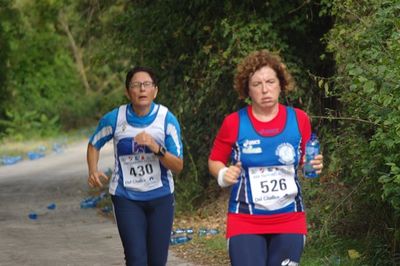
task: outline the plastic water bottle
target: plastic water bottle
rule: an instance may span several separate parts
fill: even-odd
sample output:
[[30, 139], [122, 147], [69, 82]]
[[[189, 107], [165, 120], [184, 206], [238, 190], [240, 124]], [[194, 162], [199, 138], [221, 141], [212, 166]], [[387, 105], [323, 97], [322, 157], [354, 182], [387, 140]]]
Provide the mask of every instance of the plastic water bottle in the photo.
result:
[[104, 192], [102, 192], [99, 196], [95, 196], [89, 197], [85, 199], [80, 202], [80, 207], [83, 209], [91, 208], [95, 208], [100, 201], [105, 197], [108, 195]]
[[198, 232], [198, 236], [210, 236], [219, 234], [219, 230], [217, 229], [212, 229], [200, 228]]
[[50, 209], [50, 211], [51, 211], [56, 209], [56, 205], [55, 203], [51, 203], [47, 205], [46, 209], [42, 208], [38, 210], [34, 211], [31, 211], [28, 215], [29, 219], [33, 220], [37, 220], [40, 216], [44, 216], [48, 214]]
[[180, 235], [182, 236], [172, 236], [170, 240], [170, 244], [173, 245], [185, 243], [191, 240], [192, 238], [185, 235]]
[[317, 178], [318, 176], [315, 169], [313, 167], [310, 163], [310, 161], [314, 159], [314, 157], [320, 153], [320, 144], [315, 133], [312, 133], [310, 140], [306, 143], [305, 150], [305, 158], [306, 160], [303, 169], [303, 173], [306, 178]]

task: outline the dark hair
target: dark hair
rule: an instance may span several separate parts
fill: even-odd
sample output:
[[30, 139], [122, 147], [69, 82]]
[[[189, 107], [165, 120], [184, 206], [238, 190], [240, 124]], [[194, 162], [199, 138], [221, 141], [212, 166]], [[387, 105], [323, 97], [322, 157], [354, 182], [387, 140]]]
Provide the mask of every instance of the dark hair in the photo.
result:
[[126, 78], [125, 85], [126, 89], [129, 89], [131, 80], [135, 73], [136, 74], [138, 72], [144, 72], [148, 73], [152, 80], [154, 84], [154, 86], [157, 86], [158, 88], [158, 81], [156, 76], [154, 72], [151, 68], [147, 67], [139, 66], [137, 66], [128, 71]]
[[249, 88], [248, 84], [251, 77], [255, 72], [265, 66], [269, 66], [275, 71], [280, 82], [281, 89], [284, 94], [294, 89], [294, 81], [291, 75], [288, 71], [283, 63], [281, 58], [276, 54], [272, 53], [267, 50], [259, 50], [251, 53], [247, 56], [239, 63], [237, 67], [236, 72], [234, 79], [234, 89], [238, 92], [241, 99], [246, 99], [249, 95]]

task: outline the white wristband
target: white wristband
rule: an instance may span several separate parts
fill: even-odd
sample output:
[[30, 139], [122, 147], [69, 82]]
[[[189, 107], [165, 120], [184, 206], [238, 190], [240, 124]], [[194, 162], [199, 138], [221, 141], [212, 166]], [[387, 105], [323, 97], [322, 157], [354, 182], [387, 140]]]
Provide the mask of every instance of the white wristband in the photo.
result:
[[218, 173], [218, 177], [217, 179], [218, 183], [221, 188], [224, 188], [229, 186], [229, 184], [227, 184], [224, 180], [224, 176], [228, 169], [227, 167], [223, 167], [225, 168], [220, 169]]

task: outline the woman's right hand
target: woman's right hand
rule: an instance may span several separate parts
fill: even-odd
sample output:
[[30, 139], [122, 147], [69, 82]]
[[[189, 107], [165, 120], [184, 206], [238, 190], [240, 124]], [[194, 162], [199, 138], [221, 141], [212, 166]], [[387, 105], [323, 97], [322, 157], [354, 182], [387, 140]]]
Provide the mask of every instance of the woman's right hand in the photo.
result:
[[98, 187], [102, 188], [104, 183], [106, 183], [109, 181], [109, 177], [102, 172], [100, 171], [89, 172], [88, 183], [91, 188]]
[[220, 174], [223, 174], [222, 179], [223, 183], [222, 181], [223, 187], [225, 187], [230, 186], [237, 183], [241, 172], [241, 162], [237, 162], [235, 165], [231, 165], [228, 167], [220, 170], [224, 171], [224, 172]]

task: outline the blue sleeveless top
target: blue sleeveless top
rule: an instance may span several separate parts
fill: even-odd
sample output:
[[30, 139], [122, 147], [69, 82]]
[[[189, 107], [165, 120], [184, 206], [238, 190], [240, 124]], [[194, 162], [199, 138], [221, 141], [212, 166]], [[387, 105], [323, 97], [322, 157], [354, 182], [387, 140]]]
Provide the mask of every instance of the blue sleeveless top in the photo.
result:
[[301, 194], [301, 189], [297, 175], [297, 171], [300, 161], [301, 135], [296, 117], [295, 110], [290, 107], [285, 107], [287, 114], [286, 121], [283, 131], [274, 136], [262, 136], [255, 129], [245, 108], [239, 110], [239, 130], [238, 137], [231, 155], [233, 163], [240, 161], [242, 164], [242, 169], [239, 181], [232, 188], [229, 204], [229, 212], [262, 215], [296, 212], [300, 212], [304, 211]]

